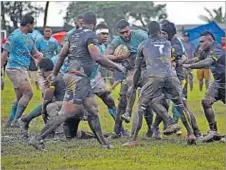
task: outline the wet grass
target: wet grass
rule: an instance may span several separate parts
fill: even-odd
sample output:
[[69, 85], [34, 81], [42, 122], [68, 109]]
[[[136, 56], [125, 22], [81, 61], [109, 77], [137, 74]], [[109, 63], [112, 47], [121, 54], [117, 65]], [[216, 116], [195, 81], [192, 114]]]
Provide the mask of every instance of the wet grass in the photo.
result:
[[[67, 141], [63, 139], [47, 140], [46, 145], [48, 152], [39, 152], [21, 140], [20, 134], [18, 129], [5, 129], [4, 125], [9, 113], [10, 106], [15, 96], [11, 84], [8, 79], [6, 79], [5, 88], [2, 93], [1, 104], [2, 128], [1, 126], [2, 135], [1, 139], [2, 143], [1, 153], [2, 169], [11, 170], [18, 169], [29, 170], [33, 169], [38, 170], [48, 170], [53, 169], [58, 170], [62, 169], [75, 170], [138, 170], [147, 170], [151, 169], [158, 170], [175, 170], [190, 169], [204, 170], [225, 169], [225, 144], [217, 142], [208, 144], [198, 143], [194, 146], [190, 146], [186, 145], [185, 137], [180, 137], [174, 136], [168, 137], [164, 136], [163, 140], [157, 141], [153, 139], [147, 140], [143, 140], [141, 136], [145, 134], [147, 128], [145, 123], [143, 123], [143, 127], [139, 137], [139, 146], [132, 148], [127, 148], [121, 147], [121, 144], [128, 141], [128, 138], [123, 138], [115, 140], [109, 139], [114, 146], [114, 148], [110, 150], [104, 149], [101, 148], [95, 139], [89, 140], [77, 140]], [[198, 87], [196, 82], [193, 93], [189, 93], [188, 105], [196, 115], [198, 123], [202, 132], [205, 133], [208, 129], [208, 125], [200, 104], [200, 102], [205, 92], [198, 92]], [[105, 105], [98, 99], [97, 100], [99, 104], [100, 116], [103, 131], [108, 132], [112, 132], [113, 126], [113, 121], [108, 113]], [[226, 122], [225, 116], [226, 110], [224, 105], [219, 102], [214, 105], [219, 129], [221, 133], [225, 134], [226, 130], [225, 126]], [[41, 102], [41, 97], [38, 91], [34, 87], [34, 96], [25, 113], [29, 113], [35, 106]], [[32, 121], [30, 128], [32, 135], [40, 131], [43, 126], [42, 119], [38, 118]], [[79, 128], [89, 130], [87, 122], [82, 122]], [[119, 87], [112, 93], [117, 100]], [[126, 128], [130, 130], [131, 128], [131, 124], [125, 124]], [[183, 134], [185, 134], [184, 128], [182, 128]]]

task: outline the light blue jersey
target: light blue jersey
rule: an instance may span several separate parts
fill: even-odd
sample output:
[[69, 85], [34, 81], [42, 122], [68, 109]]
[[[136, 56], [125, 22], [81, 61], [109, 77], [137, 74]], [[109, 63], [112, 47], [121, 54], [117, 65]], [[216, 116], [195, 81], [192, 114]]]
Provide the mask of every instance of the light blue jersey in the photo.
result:
[[[61, 67], [61, 72], [66, 73], [67, 71], [67, 64], [68, 58], [65, 58], [63, 65]], [[54, 65], [56, 65], [58, 58], [58, 56], [55, 56], [50, 59], [53, 61]]]
[[9, 52], [9, 56], [8, 61], [6, 68], [12, 68], [23, 69], [28, 70], [31, 60], [31, 55], [37, 52], [37, 49], [36, 49], [34, 40], [31, 35], [32, 34], [24, 34], [20, 29], [16, 29], [10, 34], [3, 48], [7, 51]]
[[[98, 74], [99, 70], [99, 65], [100, 64], [96, 63], [92, 71], [90, 78], [91, 79], [96, 78], [94, 77]], [[104, 44], [100, 44], [102, 45], [99, 45], [99, 48], [102, 55], [106, 54], [105, 53], [106, 47]]]
[[128, 41], [124, 41], [120, 36], [116, 36], [111, 42], [108, 46], [108, 48], [113, 48], [114, 51], [120, 44], [125, 44], [129, 49], [131, 54], [132, 53], [137, 53], [138, 45], [139, 47], [140, 43], [147, 39], [148, 39], [148, 35], [147, 32], [146, 32], [142, 30], [131, 30], [131, 39]]
[[33, 30], [32, 34], [31, 32], [32, 38], [33, 38], [35, 42], [40, 38], [41, 38], [44, 36], [40, 33], [41, 32], [37, 30]]
[[39, 51], [42, 53], [43, 53], [44, 57], [49, 58], [51, 58], [58, 54], [60, 51], [60, 49], [58, 43], [56, 39], [52, 37], [48, 40], [47, 40], [43, 37], [39, 38], [36, 42], [36, 47], [38, 50]]
[[67, 33], [63, 39], [61, 43], [62, 46], [64, 46], [64, 44], [68, 41], [68, 37], [77, 29], [75, 28], [74, 28], [69, 31]]

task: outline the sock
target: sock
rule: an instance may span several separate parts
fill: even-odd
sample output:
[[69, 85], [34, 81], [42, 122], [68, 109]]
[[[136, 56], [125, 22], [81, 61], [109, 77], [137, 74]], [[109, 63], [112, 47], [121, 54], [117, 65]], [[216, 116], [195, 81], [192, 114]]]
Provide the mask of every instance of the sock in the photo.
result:
[[177, 108], [176, 108], [174, 104], [173, 103], [172, 110], [173, 114], [173, 118], [175, 122], [178, 122], [179, 116], [180, 118], [180, 113]]
[[9, 117], [9, 119], [11, 122], [14, 118], [16, 114], [17, 106], [17, 104], [13, 103], [11, 109]]
[[17, 107], [16, 113], [14, 119], [15, 120], [19, 119], [23, 113], [26, 108], [27, 107], [20, 104], [18, 104]]
[[116, 117], [116, 109], [114, 108], [110, 109], [109, 107], [108, 110], [109, 114], [113, 117], [114, 121]]
[[28, 123], [33, 119], [41, 115], [42, 107], [41, 103], [40, 105], [37, 105], [29, 114], [22, 118], [22, 120], [28, 122]]

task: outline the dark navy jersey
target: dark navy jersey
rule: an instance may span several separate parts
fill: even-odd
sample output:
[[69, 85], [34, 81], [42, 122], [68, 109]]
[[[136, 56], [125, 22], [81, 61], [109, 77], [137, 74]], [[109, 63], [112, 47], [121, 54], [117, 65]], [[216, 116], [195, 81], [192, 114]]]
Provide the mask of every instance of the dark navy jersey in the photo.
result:
[[174, 37], [171, 41], [172, 51], [172, 59], [176, 62], [176, 66], [175, 68], [177, 75], [179, 79], [180, 80], [184, 80], [186, 76], [183, 70], [183, 69], [182, 65], [179, 65], [178, 62], [185, 53], [185, 48], [184, 48], [182, 40], [178, 37]]
[[89, 76], [91, 73], [95, 64], [95, 62], [92, 58], [88, 50], [88, 45], [92, 44], [97, 45], [98, 45], [98, 40], [97, 40], [95, 32], [94, 32], [87, 28], [83, 27], [80, 28], [75, 30], [69, 35], [69, 39], [68, 40], [70, 45], [69, 50], [70, 55], [68, 57], [68, 70], [69, 72], [74, 70], [79, 71]]
[[176, 76], [175, 69], [172, 67], [171, 62], [171, 45], [169, 41], [164, 38], [158, 37], [159, 38], [155, 38], [149, 39], [145, 41], [141, 44], [142, 54], [144, 58], [146, 66], [145, 74], [149, 76], [165, 77], [166, 76]]
[[55, 88], [54, 95], [54, 99], [57, 101], [63, 101], [65, 93], [66, 85], [63, 78], [63, 74], [62, 73], [58, 73], [57, 77], [56, 78], [53, 82], [51, 86], [54, 86]]
[[215, 43], [214, 44], [213, 43], [207, 52], [208, 53], [207, 57], [209, 58], [211, 58], [215, 61], [214, 62], [210, 67], [212, 73], [215, 80], [220, 83], [225, 83], [225, 69], [226, 71], [225, 64], [226, 57], [225, 55], [225, 51], [219, 44]]

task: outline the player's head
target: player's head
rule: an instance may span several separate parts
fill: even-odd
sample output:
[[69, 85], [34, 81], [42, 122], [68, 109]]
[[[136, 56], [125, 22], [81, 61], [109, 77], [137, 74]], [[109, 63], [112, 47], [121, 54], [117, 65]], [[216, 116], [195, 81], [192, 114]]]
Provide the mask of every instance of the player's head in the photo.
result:
[[131, 37], [131, 30], [129, 24], [125, 19], [122, 19], [118, 21], [116, 25], [117, 32], [124, 41], [129, 41]]
[[153, 21], [149, 23], [148, 28], [148, 33], [150, 37], [155, 37], [159, 36], [161, 32], [159, 23], [155, 21]]
[[183, 38], [185, 42], [188, 42], [190, 37], [189, 33], [187, 32], [186, 31], [183, 35]]
[[175, 24], [167, 20], [163, 20], [160, 24], [161, 29], [161, 33], [163, 37], [168, 38], [166, 39], [171, 40], [176, 33], [176, 29]]
[[32, 33], [34, 28], [34, 19], [31, 15], [27, 14], [23, 16], [22, 17], [20, 23], [21, 26], [26, 28], [26, 30], [30, 33]]
[[100, 43], [100, 44], [104, 44], [107, 43], [108, 40], [109, 30], [106, 24], [105, 23], [101, 23], [97, 25], [96, 28], [96, 32], [98, 39]]
[[52, 34], [52, 30], [51, 27], [47, 26], [44, 28], [44, 37], [46, 38], [50, 38]]
[[200, 36], [200, 40], [199, 38], [200, 44], [200, 48], [203, 50], [205, 50], [209, 48], [215, 40], [215, 39], [214, 35], [210, 32], [208, 31], [203, 32]]
[[96, 17], [95, 13], [91, 12], [86, 12], [83, 16], [83, 25], [89, 26], [88, 27], [92, 30], [94, 30], [96, 25], [97, 20]]
[[52, 73], [54, 66], [54, 65], [51, 59], [47, 58], [43, 58], [39, 63], [38, 65], [42, 75], [45, 79], [47, 77]]
[[79, 28], [82, 27], [83, 19], [83, 15], [79, 15], [79, 16], [75, 18], [74, 23], [77, 30]]

